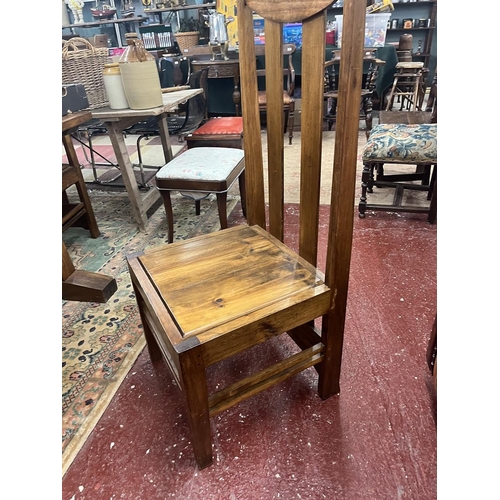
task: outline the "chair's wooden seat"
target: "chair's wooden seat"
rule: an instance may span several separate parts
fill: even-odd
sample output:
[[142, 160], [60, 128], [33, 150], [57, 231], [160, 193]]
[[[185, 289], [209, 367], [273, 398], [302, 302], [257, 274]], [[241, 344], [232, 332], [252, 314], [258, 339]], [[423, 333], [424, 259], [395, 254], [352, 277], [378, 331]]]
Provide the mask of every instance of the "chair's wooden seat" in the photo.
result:
[[[259, 91], [258, 94], [258, 100], [259, 106], [266, 106], [267, 102], [267, 100], [266, 91]], [[283, 91], [283, 104], [288, 106], [293, 102], [295, 102], [294, 98], [287, 93], [289, 92]]]
[[[185, 341], [196, 336], [198, 343], [209, 343], [214, 338], [232, 331], [231, 340], [224, 344], [225, 356], [230, 351], [239, 352], [245, 344], [245, 335], [263, 327], [259, 322], [266, 318], [266, 328], [270, 328], [274, 334], [299, 326], [306, 320], [327, 313], [330, 289], [324, 284], [322, 273], [259, 226], [238, 226], [226, 230], [175, 243], [146, 253], [137, 258], [146, 273], [138, 283], [144, 288], [143, 278], [154, 286], [159, 299], [169, 307], [165, 309], [176, 326], [176, 334]], [[286, 318], [278, 317], [279, 312], [290, 308], [295, 304], [295, 313]], [[205, 353], [210, 365], [219, 356], [207, 347]], [[165, 324], [165, 334], [173, 341], [173, 337]], [[275, 325], [268, 319], [271, 314], [277, 319]], [[178, 348], [182, 351], [182, 342], [177, 342]]]
[[[332, 91], [328, 91], [324, 93], [324, 98], [329, 98], [338, 99], [339, 93], [336, 89]], [[361, 92], [361, 97], [371, 96], [374, 92], [371, 90], [362, 89]]]

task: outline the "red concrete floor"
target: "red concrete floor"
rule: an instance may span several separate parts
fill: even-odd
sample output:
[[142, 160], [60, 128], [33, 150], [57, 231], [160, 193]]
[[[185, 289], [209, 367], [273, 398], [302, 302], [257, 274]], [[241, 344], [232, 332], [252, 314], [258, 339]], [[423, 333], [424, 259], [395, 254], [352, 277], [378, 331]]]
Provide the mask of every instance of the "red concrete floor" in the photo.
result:
[[[437, 226], [427, 224], [425, 215], [377, 212], [360, 221], [356, 213], [340, 394], [323, 402], [316, 394], [316, 371], [312, 368], [216, 416], [211, 423], [214, 446], [214, 464], [201, 471], [196, 468], [184, 408], [177, 389], [164, 363], [151, 364], [146, 350], [141, 354], [101, 419], [64, 477], [62, 483], [62, 500], [139, 499], [239, 500], [268, 499], [331, 499], [362, 500], [413, 499], [424, 500], [436, 498], [436, 398], [426, 360], [426, 350], [436, 309], [436, 246]], [[250, 364], [250, 356], [242, 355], [233, 363], [225, 363], [210, 374], [211, 383], [226, 383], [233, 374], [245, 373]], [[281, 336], [268, 347], [258, 346], [258, 361], [264, 363], [294, 345]], [[239, 216], [232, 216], [230, 224], [239, 223]], [[288, 216], [297, 218], [292, 206]]]

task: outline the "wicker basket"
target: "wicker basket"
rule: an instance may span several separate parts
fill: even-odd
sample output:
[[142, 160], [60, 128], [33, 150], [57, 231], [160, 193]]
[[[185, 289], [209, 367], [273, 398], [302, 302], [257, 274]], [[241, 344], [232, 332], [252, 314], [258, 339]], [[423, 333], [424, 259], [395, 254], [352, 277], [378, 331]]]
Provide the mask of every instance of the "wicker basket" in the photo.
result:
[[109, 105], [109, 103], [104, 84], [103, 75], [104, 66], [108, 61], [108, 47], [96, 48], [84, 38], [74, 37], [69, 40], [63, 40], [62, 49], [62, 84], [83, 84], [86, 91], [90, 109], [100, 108]]
[[175, 38], [178, 44], [181, 53], [183, 53], [184, 49], [189, 47], [196, 46], [199, 41], [199, 31], [194, 31], [192, 32], [179, 32], [175, 33]]

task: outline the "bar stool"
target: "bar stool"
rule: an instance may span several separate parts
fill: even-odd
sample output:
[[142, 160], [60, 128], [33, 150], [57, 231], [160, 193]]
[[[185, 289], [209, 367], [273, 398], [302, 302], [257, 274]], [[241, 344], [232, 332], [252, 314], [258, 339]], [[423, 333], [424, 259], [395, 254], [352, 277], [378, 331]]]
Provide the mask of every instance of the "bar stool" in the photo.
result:
[[406, 109], [416, 111], [421, 109], [421, 103], [423, 99], [423, 62], [399, 62], [395, 65], [397, 71], [394, 76], [393, 85], [389, 95], [386, 110], [389, 111], [393, 109], [394, 101], [396, 97], [400, 98], [401, 105], [400, 110]]

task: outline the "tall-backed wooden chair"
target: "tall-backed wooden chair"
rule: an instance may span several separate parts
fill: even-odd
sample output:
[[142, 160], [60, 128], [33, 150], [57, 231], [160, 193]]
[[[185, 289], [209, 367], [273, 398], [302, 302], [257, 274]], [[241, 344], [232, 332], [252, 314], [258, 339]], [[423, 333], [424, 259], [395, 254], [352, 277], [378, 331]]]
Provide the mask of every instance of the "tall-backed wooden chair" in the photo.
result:
[[[295, 44], [284, 44], [282, 47], [282, 52], [286, 63], [279, 63], [282, 65], [283, 85], [283, 89], [281, 98], [282, 102], [282, 111], [285, 117], [284, 128], [285, 133], [288, 131], [289, 144], [292, 145], [294, 126], [294, 121], [295, 101], [294, 97], [295, 87], [295, 70], [292, 57], [296, 50]], [[264, 56], [264, 58], [258, 58], [257, 63], [257, 77], [265, 78], [266, 74], [266, 69], [269, 65], [265, 63], [265, 56], [266, 52], [265, 45], [256, 45], [255, 50], [257, 56]], [[266, 89], [262, 89], [258, 91], [259, 109], [261, 113], [265, 113], [267, 121], [268, 107], [268, 99]], [[259, 63], [264, 59], [264, 67], [259, 67]]]
[[[364, 50], [364, 57], [363, 59], [366, 72], [363, 76], [361, 88], [361, 101], [359, 119], [364, 120], [366, 125], [365, 132], [367, 139], [372, 128], [373, 119], [372, 115], [373, 107], [372, 99], [375, 88], [380, 66], [386, 65], [385, 61], [378, 59], [375, 55], [377, 49], [368, 49]], [[331, 130], [336, 120], [336, 112], [338, 96], [338, 90], [337, 81], [342, 52], [339, 50], [333, 50], [331, 59], [325, 63], [325, 90], [324, 97], [327, 102], [327, 112], [325, 118], [328, 125], [328, 130]]]
[[[245, 160], [247, 187], [247, 225], [241, 225], [168, 245], [127, 258], [152, 362], [165, 359], [185, 398], [195, 457], [200, 469], [212, 464], [211, 417], [253, 395], [313, 366], [317, 370], [319, 398], [326, 399], [339, 392], [339, 386], [352, 240], [359, 112], [366, 1], [346, 0], [344, 4], [343, 61], [340, 77], [332, 193], [326, 254], [326, 271], [317, 268], [320, 179], [322, 153], [323, 87], [326, 11], [332, 0], [237, 0]], [[282, 23], [303, 22], [303, 51], [309, 56], [303, 59], [302, 98], [300, 229], [298, 253], [284, 244], [284, 174], [282, 40]], [[218, 371], [210, 370], [216, 363], [229, 367], [237, 354], [256, 355], [251, 347], [286, 333], [297, 343], [296, 352], [284, 360], [287, 352], [279, 350], [283, 358], [273, 365], [210, 393], [209, 387], [216, 387], [221, 380], [213, 380]], [[265, 18], [268, 110], [269, 217], [267, 221], [264, 187], [262, 150], [253, 30], [253, 11]]]

